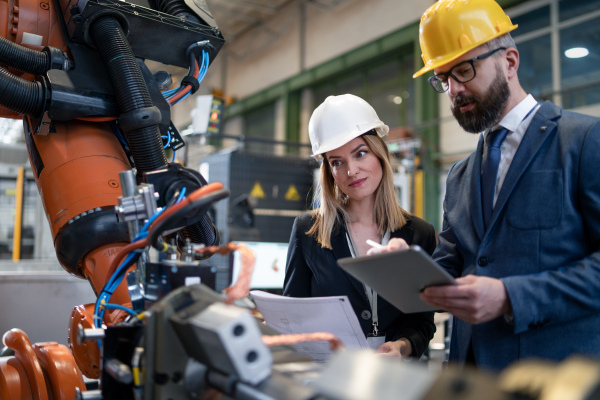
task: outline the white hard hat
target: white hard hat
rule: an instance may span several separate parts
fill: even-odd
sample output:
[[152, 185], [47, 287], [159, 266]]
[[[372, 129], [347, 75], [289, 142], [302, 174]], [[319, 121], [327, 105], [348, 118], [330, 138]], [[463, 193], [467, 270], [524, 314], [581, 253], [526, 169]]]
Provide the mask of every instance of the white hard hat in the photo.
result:
[[327, 97], [323, 103], [317, 107], [310, 118], [308, 130], [314, 157], [340, 147], [357, 137], [374, 129], [381, 138], [388, 134], [389, 127], [380, 120], [372, 106], [361, 98], [351, 94]]

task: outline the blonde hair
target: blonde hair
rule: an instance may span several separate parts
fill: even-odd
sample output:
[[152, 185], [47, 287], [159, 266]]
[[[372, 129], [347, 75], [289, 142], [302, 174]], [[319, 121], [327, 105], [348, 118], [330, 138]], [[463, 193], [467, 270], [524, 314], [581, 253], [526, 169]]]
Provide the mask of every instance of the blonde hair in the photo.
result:
[[[392, 158], [384, 141], [377, 135], [362, 135], [361, 137], [380, 162], [382, 167], [382, 179], [376, 191], [374, 215], [379, 234], [383, 236], [387, 230], [394, 231], [405, 225], [408, 213], [399, 206], [397, 198], [397, 190], [393, 183], [393, 167], [397, 161]], [[325, 158], [321, 164], [319, 176], [319, 186], [314, 196], [314, 202], [320, 206], [312, 212], [316, 221], [306, 234], [314, 237], [323, 248], [331, 249], [331, 234], [336, 221], [341, 224], [348, 216], [347, 208], [348, 198], [339, 188], [335, 182], [328, 162]]]

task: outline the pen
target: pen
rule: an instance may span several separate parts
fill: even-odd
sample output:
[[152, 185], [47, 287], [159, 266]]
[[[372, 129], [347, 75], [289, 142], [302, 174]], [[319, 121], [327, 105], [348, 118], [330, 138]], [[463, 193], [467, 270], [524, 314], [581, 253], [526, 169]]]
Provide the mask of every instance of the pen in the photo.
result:
[[367, 238], [366, 243], [369, 245], [375, 248], [383, 248], [386, 246], [381, 245], [381, 244]]

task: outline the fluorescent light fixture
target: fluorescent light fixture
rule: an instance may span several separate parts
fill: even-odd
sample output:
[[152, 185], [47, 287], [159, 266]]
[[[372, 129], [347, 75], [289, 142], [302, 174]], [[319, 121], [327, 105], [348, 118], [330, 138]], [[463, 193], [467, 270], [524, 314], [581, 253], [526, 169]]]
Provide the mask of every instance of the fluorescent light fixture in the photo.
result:
[[586, 48], [580, 47], [574, 47], [576, 48], [571, 48], [565, 51], [565, 57], [573, 59], [578, 58], [582, 58], [588, 55], [590, 51]]

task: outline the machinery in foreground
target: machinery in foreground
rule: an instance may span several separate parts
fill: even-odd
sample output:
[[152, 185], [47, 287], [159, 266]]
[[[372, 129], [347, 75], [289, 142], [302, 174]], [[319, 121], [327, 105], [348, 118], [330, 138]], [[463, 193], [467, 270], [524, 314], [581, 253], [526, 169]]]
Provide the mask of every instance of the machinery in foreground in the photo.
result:
[[[147, 400], [232, 398], [241, 399], [549, 399], [546, 394], [576, 388], [563, 398], [582, 399], [598, 398], [599, 365], [580, 359], [561, 366], [542, 366], [548, 379], [527, 379], [527, 374], [515, 373], [520, 382], [492, 377], [477, 372], [449, 370], [440, 373], [361, 352], [339, 351], [327, 366], [319, 366], [286, 344], [291, 343], [257, 321], [248, 311], [233, 304], [246, 293], [242, 286], [228, 289], [226, 298], [214, 291], [214, 271], [200, 262], [215, 252], [236, 251], [236, 245], [219, 246], [219, 233], [206, 213], [212, 204], [229, 195], [219, 182], [208, 184], [198, 172], [168, 161], [165, 150], [173, 152], [184, 145], [170, 119], [171, 106], [195, 91], [225, 41], [203, 1], [163, 0], [33, 0], [0, 0], [1, 35], [0, 40], [0, 116], [22, 119], [30, 161], [51, 230], [58, 260], [67, 272], [89, 281], [97, 297], [96, 303], [74, 307], [69, 324], [69, 347], [50, 342], [31, 344], [25, 333], [15, 328], [3, 335], [4, 348], [0, 357], [0, 399], [142, 399]], [[165, 72], [151, 73], [143, 61], [152, 60], [189, 69], [188, 74], [175, 89]], [[559, 377], [573, 375], [579, 380], [554, 380], [556, 370]], [[100, 385], [90, 389], [83, 376]], [[247, 266], [252, 264], [252, 256], [244, 253]]]

